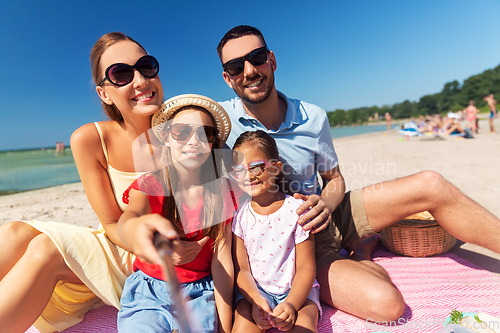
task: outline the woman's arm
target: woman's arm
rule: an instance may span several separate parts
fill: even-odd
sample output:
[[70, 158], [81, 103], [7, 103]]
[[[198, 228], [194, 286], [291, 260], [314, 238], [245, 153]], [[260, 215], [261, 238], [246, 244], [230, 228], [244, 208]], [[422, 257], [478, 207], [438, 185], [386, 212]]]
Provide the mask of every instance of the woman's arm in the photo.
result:
[[82, 183], [89, 202], [104, 228], [109, 239], [115, 244], [128, 250], [130, 250], [121, 240], [117, 235], [116, 224], [122, 213], [116, 201], [107, 171], [107, 163], [102, 148], [100, 137], [94, 124], [90, 123], [79, 128], [72, 134], [70, 143], [73, 155], [79, 174]]
[[294, 198], [306, 200], [297, 210], [297, 214], [301, 215], [305, 211], [310, 208], [311, 209], [299, 218], [298, 223], [304, 227], [304, 230], [312, 230], [313, 235], [325, 228], [331, 220], [331, 214], [343, 199], [345, 192], [345, 182], [338, 165], [329, 171], [320, 172], [324, 185], [321, 196], [315, 195], [308, 196], [296, 193], [294, 194]]
[[229, 223], [225, 226], [224, 233], [224, 239], [215, 251], [214, 257], [212, 261], [211, 269], [214, 283], [216, 304], [219, 321], [219, 328], [218, 332], [228, 333], [231, 332], [232, 326], [232, 312], [234, 277], [234, 271], [231, 253], [232, 234], [231, 229], [231, 223]]
[[274, 318], [270, 321], [272, 325], [283, 330], [288, 330], [295, 324], [296, 314], [302, 307], [310, 292], [314, 282], [316, 270], [314, 244], [314, 235], [311, 234], [308, 239], [303, 242], [296, 245], [296, 259], [295, 263], [296, 271], [291, 288], [288, 295], [284, 301], [276, 306], [272, 314]]

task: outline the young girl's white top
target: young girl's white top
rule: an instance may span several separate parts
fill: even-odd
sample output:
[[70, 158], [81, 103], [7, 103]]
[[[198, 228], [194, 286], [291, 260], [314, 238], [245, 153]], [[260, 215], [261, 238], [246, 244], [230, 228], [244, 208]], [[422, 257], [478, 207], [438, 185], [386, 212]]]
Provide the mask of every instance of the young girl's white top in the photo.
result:
[[[233, 221], [232, 229], [234, 234], [243, 240], [247, 251], [251, 271], [256, 283], [268, 292], [279, 295], [289, 292], [295, 275], [295, 260], [296, 256], [295, 245], [305, 241], [309, 236], [309, 231], [305, 231], [297, 222], [299, 217], [295, 211], [304, 201], [287, 195], [283, 204], [277, 211], [269, 215], [261, 215], [256, 213], [251, 206], [251, 198], [240, 206]], [[316, 280], [314, 286], [318, 285]]]

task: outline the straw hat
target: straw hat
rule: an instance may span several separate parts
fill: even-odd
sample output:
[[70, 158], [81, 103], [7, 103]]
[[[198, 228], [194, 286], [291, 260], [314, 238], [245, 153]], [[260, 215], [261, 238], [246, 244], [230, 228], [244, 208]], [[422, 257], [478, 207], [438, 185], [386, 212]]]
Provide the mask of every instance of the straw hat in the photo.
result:
[[161, 133], [163, 130], [166, 122], [171, 119], [172, 115], [178, 110], [183, 107], [192, 105], [200, 107], [208, 111], [212, 115], [215, 120], [215, 124], [218, 131], [218, 138], [223, 146], [228, 137], [231, 130], [231, 123], [228, 115], [222, 106], [210, 98], [201, 95], [193, 94], [184, 94], [173, 97], [162, 103], [160, 110], [153, 115], [151, 124], [154, 135], [158, 138], [162, 138]]

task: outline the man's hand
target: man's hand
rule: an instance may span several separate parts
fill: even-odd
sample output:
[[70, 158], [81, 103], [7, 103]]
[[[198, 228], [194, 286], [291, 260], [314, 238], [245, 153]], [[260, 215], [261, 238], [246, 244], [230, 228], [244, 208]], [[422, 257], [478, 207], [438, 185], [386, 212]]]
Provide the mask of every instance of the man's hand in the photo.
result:
[[306, 211], [308, 211], [298, 219], [298, 223], [303, 226], [304, 230], [311, 230], [312, 233], [315, 234], [322, 230], [326, 228], [331, 221], [331, 216], [332, 210], [327, 206], [325, 201], [319, 196], [315, 194], [308, 196], [299, 193], [295, 193], [293, 196], [297, 199], [301, 199], [305, 201], [296, 211], [299, 216]]
[[296, 310], [290, 302], [284, 301], [276, 306], [271, 315], [273, 317], [270, 322], [273, 327], [277, 328], [281, 331], [287, 331], [291, 329], [295, 325], [296, 319]]
[[252, 306], [252, 316], [254, 321], [258, 328], [264, 330], [272, 328], [272, 325], [270, 324], [271, 314], [271, 310], [268, 304], [266, 299], [260, 296]]
[[197, 241], [179, 241], [172, 256], [172, 261], [174, 265], [180, 265], [188, 263], [195, 259], [205, 244], [208, 242], [209, 238], [210, 237], [206, 236], [201, 239]]

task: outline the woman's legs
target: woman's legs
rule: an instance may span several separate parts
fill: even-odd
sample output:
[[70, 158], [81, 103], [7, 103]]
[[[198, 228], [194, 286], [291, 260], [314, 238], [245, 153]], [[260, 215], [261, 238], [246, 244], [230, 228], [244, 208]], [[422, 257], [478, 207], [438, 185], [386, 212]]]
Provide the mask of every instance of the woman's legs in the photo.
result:
[[1, 281], [4, 277], [24, 254], [31, 240], [41, 232], [33, 228], [26, 223], [22, 222], [9, 222], [0, 227], [0, 279]]
[[[0, 283], [0, 327], [9, 327], [9, 332], [25, 332], [40, 315], [49, 301], [56, 284], [59, 280], [75, 283], [82, 283], [67, 266], [59, 251], [49, 237], [37, 231], [27, 224], [21, 222], [18, 226], [11, 223], [0, 229], [0, 249], [6, 250], [10, 255], [2, 255], [0, 262], [3, 274]], [[9, 245], [14, 249], [8, 249]]]

